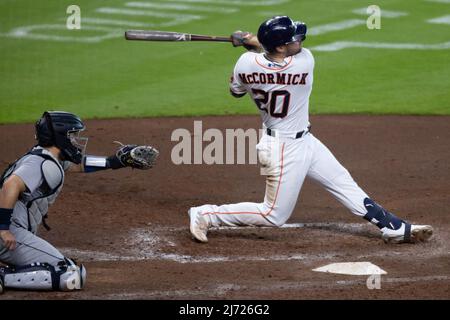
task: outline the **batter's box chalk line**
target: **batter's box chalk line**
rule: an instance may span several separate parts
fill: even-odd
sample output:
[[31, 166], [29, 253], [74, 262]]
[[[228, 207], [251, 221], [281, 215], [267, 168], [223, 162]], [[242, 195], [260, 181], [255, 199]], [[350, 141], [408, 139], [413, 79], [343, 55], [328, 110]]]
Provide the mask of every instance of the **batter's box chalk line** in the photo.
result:
[[[187, 227], [153, 227], [131, 229], [126, 237], [125, 246], [115, 246], [116, 251], [86, 250], [78, 248], [61, 248], [63, 254], [86, 261], [131, 261], [156, 260], [171, 261], [181, 263], [207, 263], [249, 261], [296, 261], [307, 263], [318, 261], [327, 261], [336, 262], [341, 259], [343, 252], [339, 251], [324, 252], [307, 254], [308, 253], [274, 254], [265, 256], [239, 255], [230, 256], [218, 255], [206, 255], [202, 256], [185, 254], [175, 252], [178, 248], [183, 249], [183, 244], [174, 238], [182, 231], [188, 232]], [[397, 260], [404, 260], [415, 259], [418, 248], [420, 249], [420, 259], [427, 259], [437, 257], [450, 257], [446, 239], [437, 236], [434, 243], [428, 244], [425, 251], [423, 245], [397, 246], [386, 245], [385, 249], [374, 251], [368, 249], [367, 253], [352, 257], [356, 260], [369, 260], [376, 257], [393, 257]], [[311, 223], [299, 224], [285, 224], [282, 228], [301, 228], [310, 227], [321, 228], [330, 227], [341, 228], [352, 232], [356, 232], [373, 227], [369, 224], [319, 223]], [[220, 228], [227, 230], [236, 228]]]

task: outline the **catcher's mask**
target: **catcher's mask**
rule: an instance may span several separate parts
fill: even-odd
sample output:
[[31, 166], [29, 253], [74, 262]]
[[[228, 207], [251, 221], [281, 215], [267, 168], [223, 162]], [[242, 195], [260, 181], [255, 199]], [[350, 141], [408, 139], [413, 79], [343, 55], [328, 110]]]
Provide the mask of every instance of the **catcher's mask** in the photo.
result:
[[88, 138], [81, 136], [81, 132], [85, 130], [85, 126], [79, 117], [71, 113], [60, 111], [46, 111], [36, 123], [35, 127], [36, 137], [40, 146], [45, 147], [55, 146], [61, 150], [61, 154], [62, 160], [70, 161], [76, 164], [80, 164], [87, 144]]
[[267, 20], [260, 25], [257, 36], [258, 40], [262, 45], [266, 51], [271, 52], [275, 51], [276, 47], [288, 44], [294, 42], [304, 41], [306, 38], [307, 27], [305, 23], [297, 21], [297, 22], [292, 21], [292, 19], [287, 16], [276, 16]]

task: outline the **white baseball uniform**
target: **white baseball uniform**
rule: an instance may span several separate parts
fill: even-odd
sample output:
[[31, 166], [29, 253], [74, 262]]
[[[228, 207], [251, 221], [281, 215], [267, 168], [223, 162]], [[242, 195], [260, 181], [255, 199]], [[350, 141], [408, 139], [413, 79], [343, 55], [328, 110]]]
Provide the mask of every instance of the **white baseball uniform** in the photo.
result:
[[257, 146], [259, 160], [266, 175], [266, 191], [264, 201], [260, 203], [241, 202], [236, 204], [216, 205], [206, 205], [196, 208], [204, 216], [210, 218], [211, 226], [225, 225], [230, 226], [246, 225], [261, 226], [281, 226], [288, 220], [294, 208], [302, 185], [306, 176], [319, 183], [354, 214], [364, 216], [367, 212], [363, 200], [369, 197], [355, 182], [349, 173], [323, 144], [309, 132], [309, 119], [308, 110], [313, 81], [314, 57], [308, 49], [303, 48], [298, 54], [285, 58], [283, 64], [276, 63], [267, 59], [264, 53], [245, 52], [239, 59], [236, 64], [230, 86], [233, 95], [240, 96], [248, 93], [259, 107], [264, 129], [264, 133]]

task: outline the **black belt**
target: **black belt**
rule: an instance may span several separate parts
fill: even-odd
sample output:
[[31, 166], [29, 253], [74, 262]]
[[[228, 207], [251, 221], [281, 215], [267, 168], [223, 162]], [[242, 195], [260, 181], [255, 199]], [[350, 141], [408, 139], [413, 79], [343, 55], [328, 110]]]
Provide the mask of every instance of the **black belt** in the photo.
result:
[[[307, 129], [296, 133], [295, 135], [295, 139], [301, 138], [304, 135], [311, 131], [311, 125], [309, 125]], [[267, 135], [275, 137], [276, 136], [275, 131], [269, 128], [267, 128], [266, 131]]]

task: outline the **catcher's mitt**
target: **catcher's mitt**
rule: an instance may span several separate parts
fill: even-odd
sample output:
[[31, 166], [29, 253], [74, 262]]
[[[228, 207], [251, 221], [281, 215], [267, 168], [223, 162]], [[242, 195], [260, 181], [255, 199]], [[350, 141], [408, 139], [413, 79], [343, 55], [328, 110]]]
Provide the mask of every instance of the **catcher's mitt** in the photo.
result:
[[118, 143], [122, 146], [117, 150], [116, 155], [117, 158], [123, 166], [128, 167], [145, 170], [152, 168], [159, 154], [158, 150], [151, 146], [139, 145], [132, 144], [124, 145], [119, 142]]

